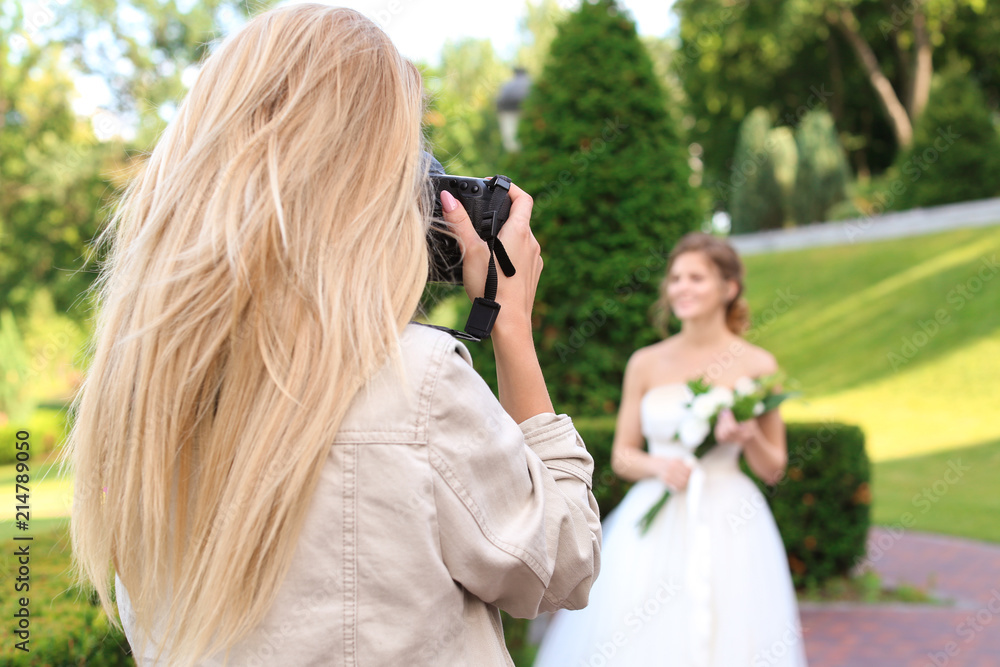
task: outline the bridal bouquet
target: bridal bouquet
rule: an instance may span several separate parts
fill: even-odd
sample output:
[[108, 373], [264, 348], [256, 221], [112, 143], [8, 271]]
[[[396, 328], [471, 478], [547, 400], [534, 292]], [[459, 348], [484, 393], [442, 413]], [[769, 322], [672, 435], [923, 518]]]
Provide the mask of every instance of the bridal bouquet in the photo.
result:
[[[717, 444], [714, 433], [719, 413], [729, 408], [737, 421], [741, 422], [758, 416], [778, 406], [785, 400], [801, 392], [788, 392], [778, 393], [776, 389], [784, 378], [781, 372], [755, 379], [742, 376], [736, 383], [734, 389], [718, 386], [711, 386], [701, 378], [687, 382], [688, 395], [683, 405], [675, 437], [687, 448], [692, 451], [695, 458], [701, 458]], [[669, 488], [641, 519], [638, 524], [641, 534], [645, 534], [658, 513], [666, 503], [671, 493]]]

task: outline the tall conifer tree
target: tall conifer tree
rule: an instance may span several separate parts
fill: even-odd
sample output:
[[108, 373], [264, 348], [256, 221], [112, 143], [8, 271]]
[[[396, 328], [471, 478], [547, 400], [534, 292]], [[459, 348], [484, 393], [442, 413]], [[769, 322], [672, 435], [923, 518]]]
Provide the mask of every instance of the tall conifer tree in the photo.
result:
[[[705, 216], [697, 192], [689, 183], [691, 172], [687, 147], [666, 109], [667, 98], [632, 21], [613, 0], [585, 2], [559, 26], [543, 71], [526, 100], [519, 130], [520, 152], [510, 156], [506, 172], [535, 199], [531, 226], [541, 245], [545, 264], [535, 302], [536, 340], [540, 359], [556, 409], [574, 414], [612, 413], [617, 409], [624, 367], [632, 351], [659, 338], [648, 317], [673, 244], [686, 232], [699, 228]], [[492, 376], [492, 360], [482, 355], [485, 376]]]

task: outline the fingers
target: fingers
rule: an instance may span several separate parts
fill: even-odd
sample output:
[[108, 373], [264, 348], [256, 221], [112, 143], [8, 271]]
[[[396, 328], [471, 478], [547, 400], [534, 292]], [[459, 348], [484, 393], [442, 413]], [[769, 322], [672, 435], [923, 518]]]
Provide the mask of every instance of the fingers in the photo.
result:
[[524, 209], [523, 214], [530, 219], [530, 215], [533, 205], [533, 198], [522, 189], [515, 184], [511, 183], [509, 193], [512, 203], [512, 215], [517, 205], [520, 214], [520, 209]]
[[501, 232], [509, 226], [516, 227], [522, 225], [530, 230], [530, 218], [533, 206], [533, 198], [527, 193], [515, 184], [511, 183], [509, 194], [511, 201], [511, 207], [507, 222]]
[[481, 244], [485, 245], [474, 228], [467, 212], [457, 199], [447, 191], [443, 190], [440, 195], [443, 217], [460, 239], [463, 250], [467, 252]]
[[716, 426], [716, 436], [717, 440], [722, 441], [728, 440], [732, 435], [737, 425], [731, 411], [727, 409], [722, 411], [719, 415]]
[[692, 469], [690, 465], [684, 461], [679, 459], [668, 459], [665, 471], [662, 475], [662, 479], [665, 484], [674, 491], [678, 491], [686, 489]]

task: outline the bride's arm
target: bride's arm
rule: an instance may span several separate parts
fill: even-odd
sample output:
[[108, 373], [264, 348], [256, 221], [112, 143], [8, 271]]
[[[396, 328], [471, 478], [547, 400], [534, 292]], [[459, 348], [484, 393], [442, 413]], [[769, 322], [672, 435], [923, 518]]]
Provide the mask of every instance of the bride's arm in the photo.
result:
[[624, 375], [622, 396], [617, 419], [611, 457], [611, 466], [614, 473], [624, 480], [632, 482], [648, 477], [660, 475], [663, 468], [663, 460], [654, 458], [642, 449], [643, 437], [641, 432], [640, 411], [640, 403], [645, 387], [642, 376], [643, 349], [632, 354], [627, 364]]
[[[753, 419], [759, 427], [750, 430], [751, 437], [744, 444], [744, 456], [749, 467], [761, 480], [770, 485], [777, 484], [783, 476], [788, 462], [785, 425], [777, 407]], [[774, 357], [768, 353], [761, 375], [766, 375], [776, 372], [779, 367]], [[774, 390], [780, 393], [783, 389], [778, 385]]]
[[749, 467], [761, 480], [770, 485], [777, 484], [783, 476], [787, 463], [787, 451], [785, 425], [777, 407], [756, 418], [759, 428], [755, 430], [755, 437], [749, 442], [744, 445], [744, 456]]

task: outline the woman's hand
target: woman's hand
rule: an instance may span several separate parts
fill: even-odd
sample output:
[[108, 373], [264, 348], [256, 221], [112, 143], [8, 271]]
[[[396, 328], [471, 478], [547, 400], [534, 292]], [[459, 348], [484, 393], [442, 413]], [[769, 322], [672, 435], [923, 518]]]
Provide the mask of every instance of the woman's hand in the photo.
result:
[[[493, 329], [501, 334], [512, 329], [531, 332], [531, 315], [537, 285], [543, 265], [539, 245], [530, 228], [530, 219], [533, 203], [532, 197], [512, 183], [509, 193], [512, 203], [509, 216], [498, 235], [516, 271], [514, 276], [508, 277], [497, 266], [498, 284], [496, 301], [502, 306]], [[463, 283], [470, 300], [483, 296], [488, 271], [489, 247], [476, 232], [464, 208], [449, 192], [441, 191], [442, 215], [458, 236], [464, 252], [463, 271]]]
[[[529, 227], [532, 204], [531, 197], [512, 183], [509, 193], [512, 203], [509, 216], [498, 236], [515, 268], [515, 274], [509, 278], [497, 267], [498, 286], [496, 300], [501, 306], [491, 334], [496, 361], [499, 400], [506, 411], [518, 423], [538, 414], [554, 412], [535, 350], [532, 333], [531, 314], [537, 285], [542, 268], [540, 248]], [[483, 296], [488, 269], [489, 247], [476, 232], [465, 209], [451, 194], [442, 191], [441, 198], [444, 219], [457, 234], [464, 252], [463, 269], [463, 282], [470, 300]]]
[[681, 459], [674, 457], [667, 458], [665, 457], [653, 456], [651, 458], [657, 469], [657, 477], [662, 481], [673, 491], [682, 491], [686, 489], [692, 469], [688, 463]]
[[743, 422], [737, 422], [731, 410], [725, 409], [719, 414], [714, 433], [718, 443], [736, 443], [742, 448], [751, 446], [765, 437], [756, 418], [749, 419]]

